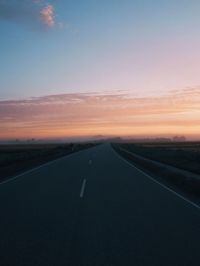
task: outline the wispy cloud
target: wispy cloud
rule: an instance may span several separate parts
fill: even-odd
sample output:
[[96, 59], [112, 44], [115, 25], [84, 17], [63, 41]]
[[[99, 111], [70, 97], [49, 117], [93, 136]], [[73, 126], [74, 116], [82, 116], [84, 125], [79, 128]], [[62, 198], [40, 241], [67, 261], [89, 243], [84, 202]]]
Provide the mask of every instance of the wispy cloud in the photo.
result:
[[54, 14], [54, 9], [52, 5], [49, 4], [47, 5], [40, 10], [40, 16], [42, 21], [45, 25], [49, 27], [53, 27], [55, 25]]
[[9, 0], [11, 1], [4, 0], [0, 0], [0, 19], [3, 20], [11, 21], [12, 22], [19, 23], [33, 27], [43, 27], [50, 28], [54, 26], [55, 26], [56, 22], [55, 23], [54, 9], [53, 5], [50, 4], [43, 0]]
[[11, 136], [29, 135], [38, 136], [59, 136], [101, 134], [112, 133], [129, 135], [130, 134], [143, 134], [147, 133], [151, 134], [172, 133], [194, 134], [200, 132], [200, 113], [199, 109], [200, 95], [200, 88], [190, 88], [178, 91], [173, 91], [169, 94], [157, 97], [138, 97], [120, 93], [118, 94], [72, 94], [52, 95], [15, 101], [0, 101], [0, 137]]

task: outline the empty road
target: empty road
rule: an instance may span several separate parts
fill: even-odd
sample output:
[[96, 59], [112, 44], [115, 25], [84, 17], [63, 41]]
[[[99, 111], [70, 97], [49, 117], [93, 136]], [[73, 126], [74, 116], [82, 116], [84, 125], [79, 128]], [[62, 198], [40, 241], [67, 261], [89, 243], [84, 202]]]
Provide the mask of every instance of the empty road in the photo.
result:
[[184, 266], [200, 265], [200, 209], [167, 190], [127, 163], [116, 154], [109, 144], [105, 144], [65, 157], [27, 173], [0, 185], [0, 266], [49, 266], [53, 265], [58, 266], [139, 266], [172, 266], [177, 265]]

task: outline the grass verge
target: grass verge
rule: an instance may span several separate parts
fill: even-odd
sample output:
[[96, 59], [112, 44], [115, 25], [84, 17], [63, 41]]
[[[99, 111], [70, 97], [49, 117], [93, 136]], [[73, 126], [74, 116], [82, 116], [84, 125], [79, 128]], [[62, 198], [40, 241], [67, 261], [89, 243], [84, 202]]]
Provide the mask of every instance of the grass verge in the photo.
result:
[[137, 167], [164, 184], [194, 201], [200, 204], [200, 176], [196, 174], [161, 163], [154, 161], [142, 156], [129, 151], [123, 145], [119, 144], [111, 144], [115, 151], [127, 160], [132, 163]]

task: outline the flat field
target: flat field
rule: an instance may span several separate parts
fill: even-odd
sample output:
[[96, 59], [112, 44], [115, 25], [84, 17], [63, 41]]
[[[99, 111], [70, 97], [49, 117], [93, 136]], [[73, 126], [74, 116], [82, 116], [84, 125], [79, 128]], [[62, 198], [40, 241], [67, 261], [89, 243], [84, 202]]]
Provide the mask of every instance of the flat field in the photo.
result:
[[6, 145], [0, 145], [0, 182], [6, 178], [14, 176], [39, 165], [55, 159], [72, 153], [83, 149], [91, 147], [95, 145], [94, 143], [75, 143], [71, 144], [28, 144]]
[[200, 142], [175, 142], [159, 143], [153, 142], [151, 143], [128, 143], [120, 144], [120, 147], [124, 148], [134, 153], [156, 161], [171, 165], [181, 169], [186, 170], [200, 175]]

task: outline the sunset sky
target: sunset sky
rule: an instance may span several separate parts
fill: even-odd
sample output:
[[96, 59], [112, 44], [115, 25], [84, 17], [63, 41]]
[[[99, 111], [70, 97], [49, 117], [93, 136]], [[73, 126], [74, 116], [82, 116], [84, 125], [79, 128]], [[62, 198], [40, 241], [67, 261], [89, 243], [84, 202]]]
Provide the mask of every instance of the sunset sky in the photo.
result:
[[38, 139], [82, 137], [101, 135], [107, 135], [145, 137], [184, 135], [191, 139], [200, 139], [200, 0], [194, 0], [77, 0], [0, 0], [0, 140], [36, 138]]

